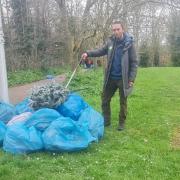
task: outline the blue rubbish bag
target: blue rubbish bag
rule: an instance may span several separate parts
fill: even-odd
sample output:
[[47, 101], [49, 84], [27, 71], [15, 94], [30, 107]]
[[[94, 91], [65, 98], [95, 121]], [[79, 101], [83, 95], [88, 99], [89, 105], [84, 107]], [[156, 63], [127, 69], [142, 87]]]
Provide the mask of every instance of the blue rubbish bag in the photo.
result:
[[4, 138], [6, 131], [6, 125], [4, 123], [0, 121], [0, 148], [2, 146]]
[[17, 123], [13, 125], [8, 127], [7, 130], [4, 140], [3, 145], [3, 149], [8, 152], [15, 154], [20, 154], [33, 152], [42, 150], [43, 149], [43, 145], [42, 136], [41, 132], [37, 131], [35, 127], [31, 126], [33, 127], [28, 128], [23, 124], [25, 123]]
[[32, 114], [34, 110], [30, 107], [31, 102], [29, 98], [25, 98], [24, 100], [17, 104], [16, 104], [15, 108], [16, 112], [17, 115], [21, 114], [25, 112], [32, 112]]
[[62, 114], [63, 116], [72, 118], [72, 119], [77, 121], [81, 113], [88, 105], [80, 96], [74, 93], [72, 94], [70, 94], [65, 102], [61, 105], [56, 108], [56, 110]]
[[77, 126], [75, 120], [74, 122], [71, 118], [65, 117], [60, 117], [60, 118], [53, 122], [51, 124], [44, 132], [42, 138], [43, 136], [43, 140], [44, 144], [46, 150], [62, 152], [72, 152], [82, 150], [88, 147], [88, 144], [93, 141], [94, 141], [94, 139], [91, 135], [86, 129], [82, 128], [81, 129]]
[[35, 112], [26, 120], [25, 124], [27, 127], [31, 127], [33, 126], [37, 128], [38, 130], [43, 131], [51, 124], [51, 122], [57, 119], [63, 115], [60, 115], [56, 110], [47, 108], [43, 108]]
[[13, 105], [2, 102], [0, 102], [0, 121], [4, 122], [6, 125], [10, 119], [11, 121], [11, 118], [15, 115], [16, 115], [15, 109]]
[[81, 128], [82, 126], [88, 128], [88, 129], [91, 134], [96, 140], [97, 142], [101, 137], [102, 139], [102, 137], [104, 133], [104, 119], [102, 115], [91, 107], [90, 106], [84, 110], [81, 114], [81, 115], [78, 120], [77, 123]]

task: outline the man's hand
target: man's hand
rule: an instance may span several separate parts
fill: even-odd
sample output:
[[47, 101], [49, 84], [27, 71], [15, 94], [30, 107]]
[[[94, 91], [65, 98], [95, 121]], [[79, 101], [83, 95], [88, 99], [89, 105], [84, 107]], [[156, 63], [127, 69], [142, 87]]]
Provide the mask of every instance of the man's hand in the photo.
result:
[[86, 60], [88, 56], [88, 54], [87, 53], [83, 53], [81, 57], [83, 60]]
[[129, 81], [128, 85], [129, 83], [129, 87], [132, 87], [134, 83], [133, 81]]

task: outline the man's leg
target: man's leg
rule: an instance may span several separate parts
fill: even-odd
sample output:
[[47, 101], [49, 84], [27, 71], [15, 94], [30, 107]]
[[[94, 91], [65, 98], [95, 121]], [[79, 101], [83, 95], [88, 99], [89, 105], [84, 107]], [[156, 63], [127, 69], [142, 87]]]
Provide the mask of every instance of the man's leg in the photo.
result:
[[105, 126], [109, 126], [111, 122], [111, 109], [110, 105], [111, 99], [117, 89], [117, 86], [114, 80], [109, 79], [106, 87], [103, 91], [102, 96], [102, 111], [104, 118], [104, 124]]
[[121, 79], [118, 84], [119, 89], [120, 101], [120, 106], [119, 119], [119, 123], [118, 130], [123, 130], [125, 125], [125, 122], [127, 114], [127, 97], [124, 96], [123, 86], [123, 82]]

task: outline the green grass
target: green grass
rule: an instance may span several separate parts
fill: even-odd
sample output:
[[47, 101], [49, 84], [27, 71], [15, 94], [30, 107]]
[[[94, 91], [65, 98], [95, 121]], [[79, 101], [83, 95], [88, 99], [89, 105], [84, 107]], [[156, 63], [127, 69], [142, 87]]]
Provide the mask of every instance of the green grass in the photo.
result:
[[23, 70], [15, 72], [8, 72], [8, 83], [9, 87], [16, 86], [16, 85], [20, 85], [33, 82], [36, 81], [44, 79], [46, 79], [46, 75], [50, 74], [53, 75], [58, 75], [66, 72], [69, 71], [69, 68], [55, 67], [57, 68], [49, 68], [45, 71], [37, 69], [31, 70]]
[[[98, 143], [91, 144], [87, 150], [77, 153], [61, 153], [57, 154], [49, 153], [37, 153], [20, 156], [15, 156], [4, 152], [0, 149], [0, 179], [39, 179], [63, 179], [75, 180], [88, 179], [103, 179], [107, 180], [112, 179], [141, 179], [174, 180], [180, 178], [180, 151], [172, 148], [171, 143], [172, 136], [174, 129], [180, 126], [180, 68], [147, 68], [145, 69], [139, 69], [133, 94], [128, 99], [128, 117], [125, 131], [121, 132], [117, 131], [119, 105], [118, 100], [118, 94], [115, 95], [112, 101], [112, 126], [105, 129], [105, 134], [102, 140]], [[79, 92], [89, 104], [99, 111], [101, 111], [100, 105], [101, 103], [100, 96], [103, 78], [102, 68], [95, 71], [80, 72], [72, 82], [70, 89], [87, 88]]]

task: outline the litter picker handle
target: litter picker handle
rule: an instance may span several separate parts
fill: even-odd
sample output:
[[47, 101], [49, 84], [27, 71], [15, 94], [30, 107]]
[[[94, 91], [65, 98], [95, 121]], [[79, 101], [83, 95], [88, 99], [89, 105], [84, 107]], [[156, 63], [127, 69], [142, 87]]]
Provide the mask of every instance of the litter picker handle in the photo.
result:
[[77, 70], [77, 69], [81, 63], [82, 61], [82, 57], [81, 59], [76, 66], [68, 82], [65, 87], [66, 89], [68, 87], [71, 81], [75, 74]]

